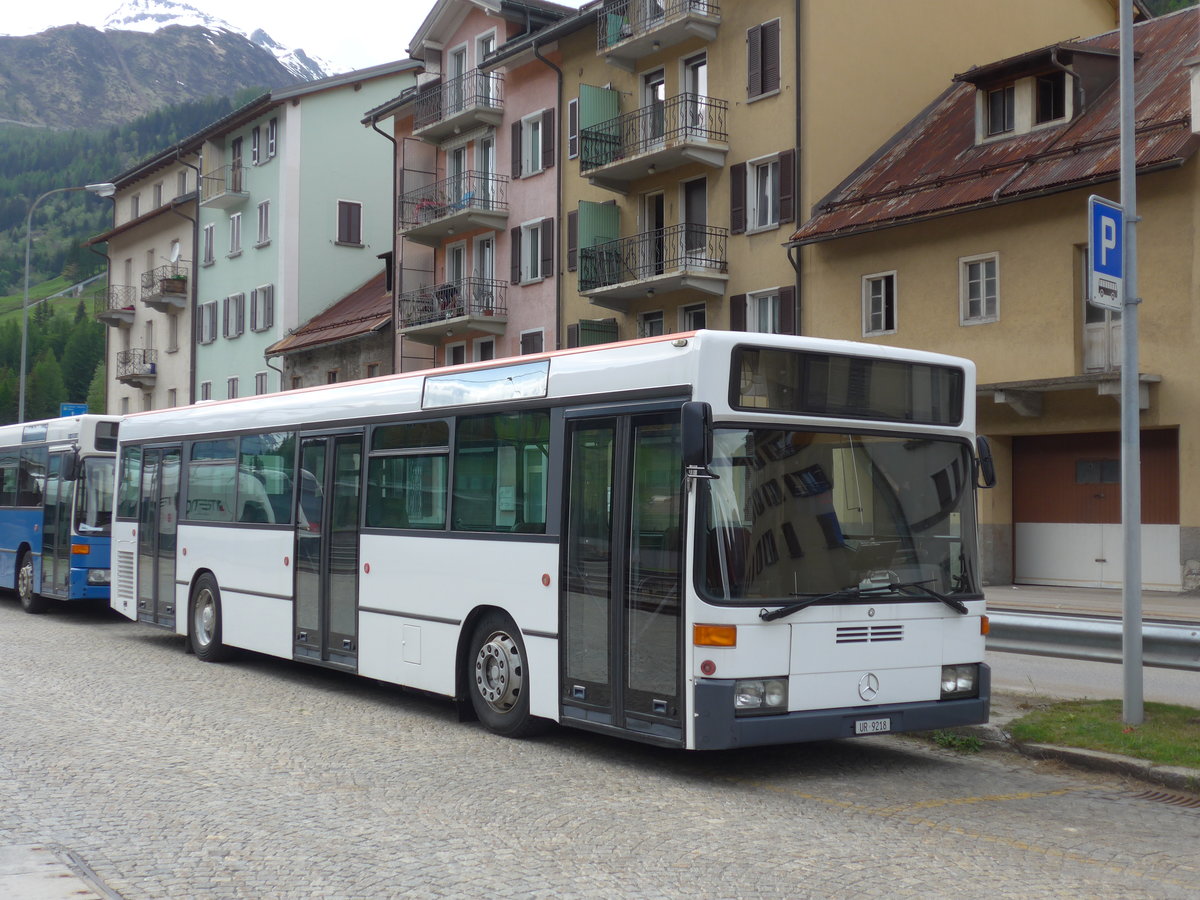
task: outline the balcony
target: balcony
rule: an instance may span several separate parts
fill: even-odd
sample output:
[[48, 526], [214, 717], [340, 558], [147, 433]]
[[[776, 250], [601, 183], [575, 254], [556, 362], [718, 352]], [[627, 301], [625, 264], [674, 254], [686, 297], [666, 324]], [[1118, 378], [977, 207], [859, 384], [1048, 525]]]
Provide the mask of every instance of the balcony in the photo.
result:
[[140, 389], [148, 389], [153, 387], [156, 382], [157, 372], [157, 351], [152, 349], [135, 349], [118, 352], [116, 360], [117, 366], [116, 377], [119, 382]]
[[136, 313], [137, 288], [130, 286], [110, 286], [93, 294], [93, 314], [96, 319], [111, 327], [127, 328], [132, 326]]
[[715, 40], [721, 20], [719, 3], [714, 0], [605, 0], [597, 21], [598, 52], [611, 64], [634, 72], [638, 58], [676, 45], [693, 37], [699, 37], [706, 41]]
[[188, 275], [190, 264], [184, 261], [158, 267], [141, 275], [141, 299], [146, 306], [161, 312], [179, 312], [188, 308]]
[[493, 334], [503, 334], [507, 323], [506, 294], [507, 284], [501, 281], [477, 278], [467, 278], [456, 281], [429, 286], [397, 295], [397, 332], [415, 341], [436, 346], [449, 336], [461, 335], [469, 330], [480, 331]]
[[508, 177], [491, 173], [469, 171], [401, 195], [398, 202], [398, 232], [407, 239], [428, 246], [437, 246], [445, 237], [477, 228], [500, 230], [505, 227], [508, 219], [507, 199]]
[[503, 110], [503, 74], [473, 69], [465, 74], [445, 81], [420, 92], [415, 100], [413, 135], [428, 142], [436, 144], [456, 134], [482, 125], [499, 126]]
[[723, 168], [729, 151], [726, 118], [728, 106], [726, 101], [688, 93], [684, 93], [582, 130], [580, 134], [580, 170], [593, 184], [623, 193], [628, 192], [630, 183], [653, 174], [696, 162], [715, 168]]
[[233, 207], [245, 201], [248, 196], [246, 167], [238, 165], [228, 165], [201, 176], [200, 204], [204, 206], [224, 209]]
[[579, 292], [599, 306], [627, 312], [632, 301], [680, 290], [694, 290], [723, 297], [728, 282], [726, 249], [727, 229], [696, 225], [680, 224], [580, 249]]

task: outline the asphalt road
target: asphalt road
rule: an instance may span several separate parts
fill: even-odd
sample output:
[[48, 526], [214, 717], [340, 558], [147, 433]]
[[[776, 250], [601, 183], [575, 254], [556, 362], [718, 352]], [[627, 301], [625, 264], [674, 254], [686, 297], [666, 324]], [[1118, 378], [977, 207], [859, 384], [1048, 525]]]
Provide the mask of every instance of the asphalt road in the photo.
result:
[[[1064, 659], [1003, 652], [988, 652], [984, 658], [992, 669], [993, 690], [1025, 695], [1033, 695], [1064, 699], [1124, 699], [1124, 670], [1121, 664]], [[1143, 699], [1148, 702], [1158, 702], [1200, 707], [1200, 672], [1148, 667], [1142, 667]]]
[[592, 897], [1194, 897], [1200, 893], [1200, 810], [1148, 799], [1143, 785], [1082, 773], [996, 750], [964, 756], [903, 735], [705, 754], [667, 751], [560, 728], [530, 741], [510, 741], [457, 721], [451, 704], [344, 675], [251, 655], [217, 666], [184, 654], [181, 638], [105, 614], [72, 612], [28, 617], [11, 597], [0, 597], [0, 847], [44, 842], [70, 849], [112, 891], [128, 900], [186, 898]]

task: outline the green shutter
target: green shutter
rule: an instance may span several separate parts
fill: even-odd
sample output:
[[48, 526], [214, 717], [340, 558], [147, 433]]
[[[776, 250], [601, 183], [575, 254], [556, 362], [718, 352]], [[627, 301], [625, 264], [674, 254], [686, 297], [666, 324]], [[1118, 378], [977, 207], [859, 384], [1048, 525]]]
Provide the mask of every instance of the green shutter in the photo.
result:
[[620, 151], [620, 128], [617, 120], [620, 115], [620, 95], [619, 91], [580, 84], [579, 103], [580, 155], [580, 167], [584, 171], [603, 165], [616, 158]]
[[610, 248], [602, 254], [593, 249], [598, 245], [617, 240], [619, 236], [619, 209], [615, 204], [581, 201], [579, 205], [578, 226], [578, 245], [580, 257], [580, 290], [584, 291], [617, 282], [619, 273], [619, 251]]

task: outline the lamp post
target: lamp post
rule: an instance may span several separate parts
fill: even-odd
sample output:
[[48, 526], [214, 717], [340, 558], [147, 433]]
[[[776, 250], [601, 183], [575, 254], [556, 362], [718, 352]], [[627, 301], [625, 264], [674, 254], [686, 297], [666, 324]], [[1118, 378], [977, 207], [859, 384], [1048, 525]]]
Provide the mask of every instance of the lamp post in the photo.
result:
[[57, 193], [84, 190], [105, 198], [112, 197], [117, 189], [113, 183], [97, 183], [80, 186], [53, 189], [38, 196], [30, 206], [26, 222], [25, 264], [24, 279], [24, 293], [22, 309], [22, 328], [21, 357], [19, 383], [19, 397], [18, 422], [25, 422], [25, 406], [27, 371], [28, 314], [29, 298], [31, 237], [32, 218], [37, 205], [48, 196]]

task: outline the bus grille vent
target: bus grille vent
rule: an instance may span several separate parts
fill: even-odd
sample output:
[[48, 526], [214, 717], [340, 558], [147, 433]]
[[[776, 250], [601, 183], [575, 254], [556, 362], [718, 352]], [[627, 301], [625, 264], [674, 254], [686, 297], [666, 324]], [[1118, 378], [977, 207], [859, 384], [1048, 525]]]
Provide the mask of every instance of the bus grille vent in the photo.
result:
[[115, 581], [116, 598], [119, 600], [132, 601], [134, 597], [134, 586], [135, 554], [130, 551], [118, 551]]
[[899, 641], [903, 639], [903, 624], [898, 624], [865, 625], [839, 626], [836, 633], [836, 643], [841, 644], [889, 641]]

